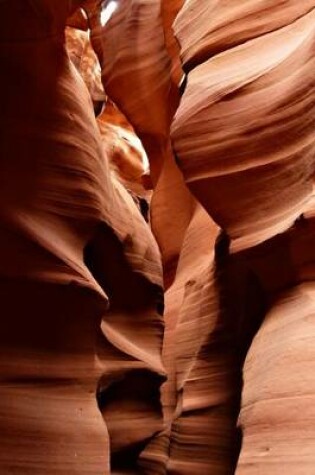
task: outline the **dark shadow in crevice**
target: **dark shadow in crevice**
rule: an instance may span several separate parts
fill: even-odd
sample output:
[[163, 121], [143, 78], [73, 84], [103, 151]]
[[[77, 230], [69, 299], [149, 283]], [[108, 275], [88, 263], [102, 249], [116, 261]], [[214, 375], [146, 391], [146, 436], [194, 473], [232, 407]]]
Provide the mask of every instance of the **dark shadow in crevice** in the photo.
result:
[[[139, 456], [155, 433], [162, 429], [162, 411], [160, 399], [160, 386], [164, 380], [162, 376], [144, 368], [134, 369], [135, 364], [146, 365], [140, 361], [116, 347], [101, 334], [97, 342], [97, 353], [104, 363], [104, 373], [99, 382], [96, 396], [98, 405], [108, 429], [110, 442], [111, 466], [113, 473], [140, 473], [137, 465]], [[163, 333], [163, 324], [161, 316], [164, 310], [164, 298], [162, 288], [151, 282], [139, 271], [135, 270], [127, 260], [126, 255], [132, 246], [132, 238], [127, 236], [122, 244], [110, 227], [103, 223], [98, 226], [94, 236], [84, 250], [84, 261], [94, 277], [109, 297], [110, 305], [109, 313], [104, 315], [104, 321], [108, 320], [119, 334], [122, 328], [125, 337], [138, 339], [142, 330], [145, 334], [152, 329], [157, 333]], [[148, 308], [152, 314], [152, 320], [148, 321], [143, 315], [148, 313]], [[147, 418], [147, 423], [140, 422], [144, 413]], [[110, 363], [106, 372], [106, 360]], [[120, 427], [123, 428], [120, 436]]]
[[217, 240], [215, 248], [216, 284], [219, 297], [221, 313], [218, 318], [218, 333], [217, 340], [231, 355], [234, 366], [231, 372], [231, 387], [234, 386], [233, 412], [234, 426], [232, 462], [232, 472], [234, 475], [242, 443], [242, 429], [236, 425], [240, 410], [243, 382], [242, 371], [246, 355], [253, 339], [260, 327], [268, 308], [267, 297], [260, 279], [244, 259], [239, 259], [238, 255], [231, 255], [229, 250], [230, 240], [226, 232], [222, 231]]
[[[138, 460], [141, 453], [152, 438], [162, 427], [157, 427], [145, 425], [143, 429], [146, 436], [143, 440], [137, 440], [135, 435], [141, 424], [144, 424], [143, 420], [144, 416], [150, 417], [160, 415], [162, 419], [162, 412], [159, 387], [162, 381], [162, 378], [148, 370], [144, 369], [129, 370], [131, 371], [118, 372], [112, 375], [111, 382], [106, 378], [101, 378], [97, 396], [98, 404], [108, 428], [110, 436], [117, 423], [117, 415], [121, 407], [121, 418], [123, 419], [125, 411], [126, 421], [120, 420], [119, 425], [125, 422], [125, 427], [124, 431], [121, 435], [122, 439], [128, 433], [131, 442], [122, 447], [119, 445], [119, 441], [111, 441], [111, 466], [113, 470], [133, 470], [138, 469]], [[133, 423], [128, 420], [128, 415], [132, 417]]]
[[164, 304], [163, 290], [157, 285], [151, 282], [143, 275], [132, 268], [125, 256], [126, 251], [131, 243], [131, 238], [126, 238], [124, 244], [118, 239], [114, 233], [105, 223], [101, 223], [98, 228], [93, 238], [84, 249], [84, 262], [97, 281], [109, 296], [111, 309], [123, 309], [127, 311], [134, 312], [138, 309], [153, 306], [161, 316], [163, 314]]

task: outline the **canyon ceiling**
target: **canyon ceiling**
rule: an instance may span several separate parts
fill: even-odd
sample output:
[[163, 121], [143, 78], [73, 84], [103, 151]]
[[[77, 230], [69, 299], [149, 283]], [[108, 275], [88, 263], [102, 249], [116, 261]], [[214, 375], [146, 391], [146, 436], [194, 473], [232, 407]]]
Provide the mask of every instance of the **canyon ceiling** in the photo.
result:
[[283, 475], [315, 475], [315, 0], [0, 0], [0, 87], [0, 296], [1, 300], [0, 363], [0, 475]]

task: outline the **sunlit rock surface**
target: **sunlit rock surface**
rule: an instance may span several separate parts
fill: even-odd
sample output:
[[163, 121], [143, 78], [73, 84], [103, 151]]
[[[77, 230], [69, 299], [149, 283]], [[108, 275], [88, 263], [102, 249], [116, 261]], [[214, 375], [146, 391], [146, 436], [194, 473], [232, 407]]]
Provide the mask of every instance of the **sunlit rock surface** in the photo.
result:
[[104, 101], [106, 97], [102, 84], [100, 74], [100, 68], [98, 60], [89, 40], [89, 33], [75, 28], [68, 27], [66, 30], [66, 48], [72, 62], [76, 67], [81, 75], [89, 91], [91, 96], [94, 101]]

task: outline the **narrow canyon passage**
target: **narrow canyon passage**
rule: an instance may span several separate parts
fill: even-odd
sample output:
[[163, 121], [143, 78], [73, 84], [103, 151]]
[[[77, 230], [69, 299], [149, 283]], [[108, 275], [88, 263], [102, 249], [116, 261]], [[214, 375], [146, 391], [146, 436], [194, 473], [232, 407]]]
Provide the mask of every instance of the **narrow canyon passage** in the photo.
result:
[[0, 338], [0, 475], [283, 475], [315, 475], [315, 0], [2, 0], [0, 36], [0, 198], [0, 295], [2, 304]]

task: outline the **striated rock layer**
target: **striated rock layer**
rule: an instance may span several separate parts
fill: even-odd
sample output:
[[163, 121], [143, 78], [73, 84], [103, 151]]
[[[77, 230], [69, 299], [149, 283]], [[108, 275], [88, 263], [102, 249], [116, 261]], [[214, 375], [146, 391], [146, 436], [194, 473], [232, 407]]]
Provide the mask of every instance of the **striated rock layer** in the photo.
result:
[[243, 246], [252, 245], [287, 229], [301, 213], [305, 205], [312, 195], [312, 178], [314, 171], [314, 54], [315, 11], [314, 10], [289, 25], [219, 54], [192, 70], [188, 76], [188, 85], [174, 122], [172, 132], [173, 142], [185, 177], [190, 187], [219, 225], [229, 233], [236, 245], [243, 238]]
[[[314, 229], [313, 225], [315, 152], [314, 122], [315, 112], [314, 63], [314, 2], [246, 2], [229, 6], [226, 2], [196, 2], [192, 0], [185, 3], [174, 24], [175, 32], [180, 42], [184, 70], [188, 72], [186, 88], [172, 126], [172, 143], [187, 185], [209, 214], [224, 231], [227, 245], [224, 259], [219, 266], [225, 275], [218, 290], [227, 306], [226, 312], [221, 305], [216, 312], [223, 312], [223, 329], [230, 316], [234, 319], [233, 339], [240, 368], [245, 357], [243, 372], [244, 385], [239, 423], [243, 439], [238, 441], [237, 431], [228, 449], [229, 453], [242, 441], [241, 451], [236, 473], [264, 473], [277, 474], [285, 468], [291, 475], [314, 472], [314, 415], [311, 409], [300, 416], [313, 396], [314, 371], [311, 352], [303, 349], [314, 341], [311, 328], [312, 306]], [[201, 453], [202, 441], [195, 438], [189, 448], [190, 461], [182, 455], [180, 473], [204, 473], [234, 473], [233, 463], [229, 466], [223, 452], [225, 441], [221, 441], [221, 455], [212, 454], [203, 469], [198, 472], [198, 463], [204, 462]], [[206, 429], [209, 438], [216, 425], [200, 415], [198, 434]], [[195, 387], [200, 382], [199, 396], [207, 388], [202, 382], [209, 370], [194, 379]], [[208, 359], [212, 351], [208, 346], [203, 359]], [[228, 356], [228, 350], [221, 342], [220, 350]], [[179, 439], [175, 422], [174, 429], [177, 444]], [[215, 254], [220, 258], [220, 246]], [[201, 301], [195, 296], [194, 305]], [[186, 445], [183, 436], [182, 451]], [[211, 13], [211, 21], [205, 20]]]
[[315, 78], [314, 74], [315, 0], [293, 1], [246, 0], [241, 2], [194, 0], [83, 0], [64, 2], [57, 0], [4, 0], [1, 5], [5, 21], [0, 32], [1, 82], [0, 239], [0, 292], [3, 311], [0, 336], [0, 474], [52, 474], [245, 475], [266, 474], [313, 475], [315, 469], [314, 356], [315, 127]]
[[[120, 1], [110, 16], [102, 16], [102, 12], [107, 12], [108, 2], [101, 11], [99, 3], [90, 0], [84, 4], [92, 27], [91, 39], [101, 63], [103, 83], [107, 93], [127, 118], [142, 142], [149, 160], [151, 178], [154, 189], [151, 205], [151, 226], [161, 250], [166, 286], [174, 277], [184, 231], [188, 223], [184, 202], [189, 209], [191, 200], [174, 160], [169, 137], [171, 121], [179, 101], [178, 82], [181, 75], [178, 71], [179, 58], [175, 53], [174, 47], [175, 41], [170, 25], [176, 7], [175, 3], [162, 10], [160, 4], [156, 0], [144, 1]], [[172, 62], [167, 49], [167, 45], [173, 48]]]
[[[1, 31], [0, 53], [3, 70], [1, 77], [1, 238], [1, 297], [3, 308], [1, 327], [1, 401], [0, 420], [1, 434], [0, 473], [102, 474], [110, 472], [109, 446], [113, 454], [133, 450], [129, 465], [148, 438], [161, 428], [161, 410], [159, 400], [159, 386], [164, 376], [161, 360], [162, 331], [161, 272], [160, 258], [156, 244], [146, 224], [126, 190], [110, 176], [108, 163], [94, 116], [92, 103], [85, 85], [65, 52], [64, 27], [69, 12], [69, 4], [48, 0], [44, 2], [4, 2], [2, 6], [7, 21]], [[125, 439], [121, 438], [121, 420], [126, 421], [131, 413], [138, 420], [137, 432], [131, 423], [124, 429]], [[96, 392], [105, 423], [97, 407]]]

